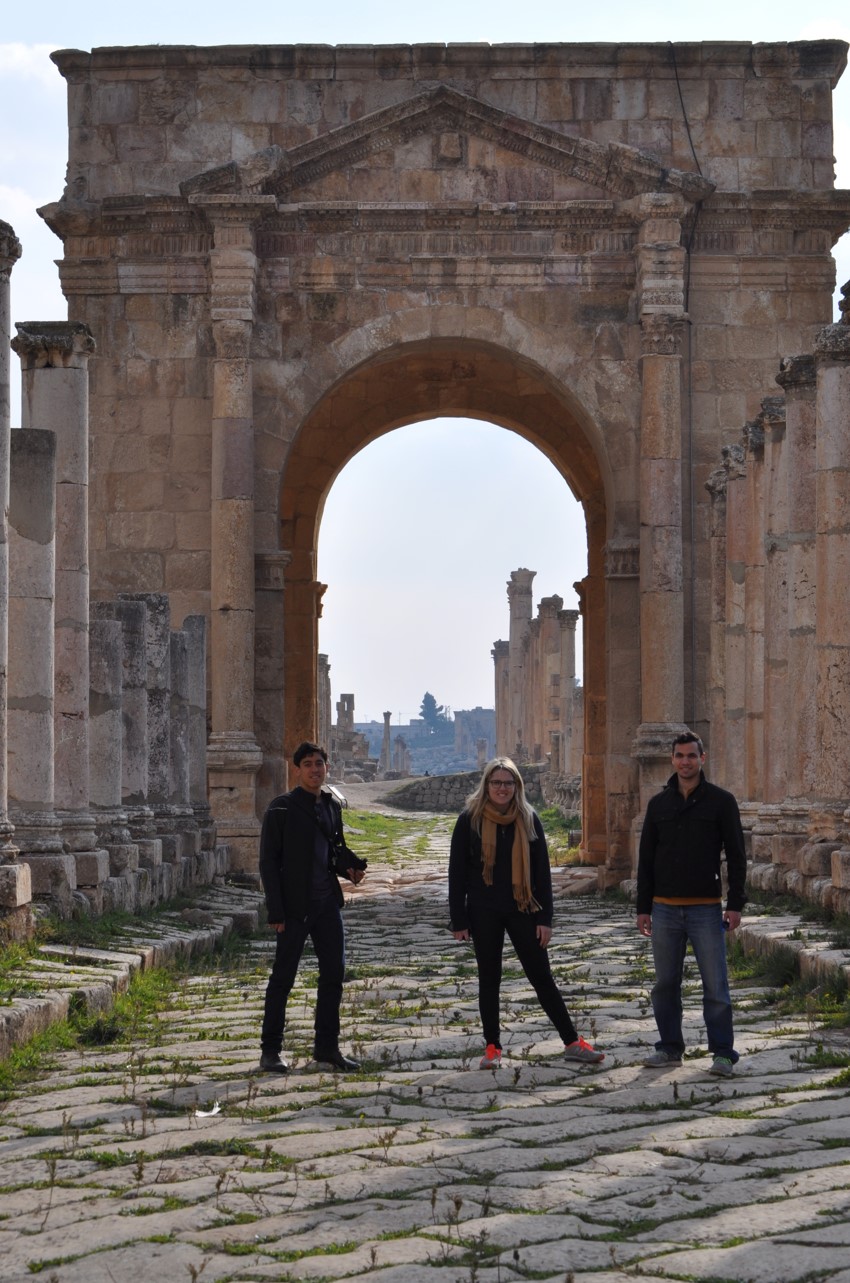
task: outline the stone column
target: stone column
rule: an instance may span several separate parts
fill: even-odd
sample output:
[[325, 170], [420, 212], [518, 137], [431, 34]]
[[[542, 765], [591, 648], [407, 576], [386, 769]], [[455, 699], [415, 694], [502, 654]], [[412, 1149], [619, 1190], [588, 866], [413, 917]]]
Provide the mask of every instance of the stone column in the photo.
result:
[[331, 665], [327, 654], [318, 654], [317, 684], [317, 710], [318, 714], [317, 733], [317, 742], [326, 748], [329, 741], [332, 721], [331, 713], [332, 705], [330, 674]]
[[[13, 828], [8, 817], [7, 758], [7, 707], [9, 559], [7, 516], [9, 506], [10, 430], [10, 278], [12, 270], [21, 253], [21, 246], [11, 226], [0, 219], [0, 865], [14, 865], [17, 853], [13, 840]], [[0, 878], [0, 908], [15, 909], [22, 907], [28, 900], [29, 872], [22, 866], [4, 871]]]
[[526, 722], [527, 711], [524, 707], [524, 676], [527, 638], [532, 618], [532, 585], [536, 572], [523, 567], [511, 572], [507, 587], [510, 617], [509, 638], [509, 651], [508, 698], [509, 717], [507, 739], [507, 755], [514, 756], [518, 751], [518, 745], [526, 744], [530, 728]]
[[747, 424], [744, 430], [747, 458], [746, 487], [744, 591], [744, 769], [742, 778], [741, 807], [745, 828], [754, 821], [763, 797], [764, 733], [764, 685], [765, 543], [764, 539], [765, 517], [764, 425], [759, 415], [755, 420]]
[[87, 326], [73, 322], [19, 323], [13, 346], [21, 359], [23, 383], [22, 428], [52, 429], [56, 436], [56, 485], [55, 678], [55, 757], [54, 806], [61, 821], [65, 848], [73, 852], [89, 852], [96, 848], [95, 823], [89, 808], [88, 716], [90, 686], [88, 641], [89, 613], [88, 514], [88, 360], [96, 345]]
[[578, 610], [560, 610], [557, 615], [560, 626], [560, 639], [559, 728], [559, 761], [556, 767], [561, 773], [567, 775], [571, 773], [575, 729], [574, 725], [576, 656], [575, 651], [576, 627], [579, 616]]
[[54, 812], [54, 597], [55, 568], [55, 472], [56, 438], [52, 432], [33, 429], [11, 433], [9, 531], [9, 566], [8, 781], [10, 817], [15, 826], [21, 860], [31, 864], [33, 894], [54, 898], [62, 912], [69, 912], [77, 881], [73, 855], [63, 853], [61, 826]]
[[143, 864], [152, 865], [161, 862], [156, 858], [161, 849], [156, 836], [155, 816], [148, 802], [149, 736], [148, 725], [147, 654], [147, 607], [144, 600], [127, 600], [91, 603], [90, 614], [93, 619], [115, 619], [121, 624], [122, 656], [121, 781], [121, 803], [127, 814], [131, 835], [139, 844]]
[[681, 373], [684, 320], [684, 278], [685, 252], [681, 245], [684, 204], [680, 197], [656, 194], [639, 197], [634, 203], [641, 221], [637, 249], [637, 300], [641, 323], [640, 556], [641, 717], [634, 749], [640, 765], [640, 812], [669, 773], [670, 743], [684, 723], [684, 618], [682, 504], [682, 406]]
[[382, 744], [380, 762], [380, 770], [382, 775], [386, 775], [387, 771], [391, 770], [391, 729], [390, 725], [391, 717], [391, 711], [383, 711], [383, 720], [384, 724], [383, 729]]
[[727, 510], [728, 473], [725, 466], [720, 466], [711, 473], [704, 486], [710, 495], [709, 528], [710, 562], [708, 676], [708, 718], [711, 729], [711, 777], [716, 783], [726, 782], [726, 670]]
[[256, 799], [256, 779], [263, 756], [255, 737], [254, 712], [255, 657], [254, 438], [251, 345], [254, 324], [257, 263], [254, 245], [255, 224], [275, 203], [275, 197], [197, 195], [189, 199], [203, 206], [213, 228], [214, 248], [210, 254], [211, 291], [210, 314], [216, 353], [213, 370], [211, 534], [211, 731], [208, 760], [211, 805], [221, 838], [230, 844], [235, 869], [256, 870], [259, 830]]
[[497, 640], [494, 644], [491, 654], [494, 664], [495, 742], [495, 756], [509, 755], [510, 697], [509, 688], [509, 641]]
[[130, 867], [138, 868], [138, 848], [131, 842], [126, 812], [121, 805], [122, 773], [122, 627], [119, 620], [94, 615], [90, 620], [89, 651], [90, 689], [89, 728], [90, 799], [94, 812], [98, 842], [104, 848], [76, 855], [77, 880], [97, 912], [102, 910], [102, 893], [99, 889], [110, 874], [118, 876]]
[[189, 702], [188, 639], [184, 629], [170, 632], [169, 649], [170, 659], [169, 724], [170, 731], [169, 760], [169, 804], [175, 830], [179, 838], [178, 848], [180, 855], [184, 857], [196, 855], [200, 850], [200, 838], [191, 803], [190, 790], [190, 725]]
[[746, 452], [744, 444], [735, 444], [723, 449], [723, 465], [726, 475], [726, 570], [724, 648], [725, 708], [725, 740], [723, 748], [724, 774], [717, 778], [740, 797], [745, 774], [746, 712], [746, 665], [745, 646], [747, 532], [748, 515], [747, 498], [748, 490]]
[[850, 792], [850, 755], [847, 750], [850, 727], [850, 502], [850, 325], [842, 323], [821, 329], [814, 348], [817, 368], [816, 525], [816, 722], [817, 746], [813, 818], [818, 836], [846, 838], [847, 818], [844, 814]]
[[[285, 572], [292, 558], [290, 551], [257, 551], [255, 558], [255, 668], [254, 723], [257, 740], [262, 751], [262, 765], [256, 781], [257, 814], [262, 814], [272, 798], [286, 790], [287, 764], [284, 754], [286, 732], [284, 700], [284, 670], [280, 657], [285, 628]], [[326, 746], [329, 738], [331, 718], [329, 676], [325, 712], [327, 719], [324, 739], [320, 730], [318, 741]], [[322, 707], [320, 702], [319, 719], [321, 725]]]

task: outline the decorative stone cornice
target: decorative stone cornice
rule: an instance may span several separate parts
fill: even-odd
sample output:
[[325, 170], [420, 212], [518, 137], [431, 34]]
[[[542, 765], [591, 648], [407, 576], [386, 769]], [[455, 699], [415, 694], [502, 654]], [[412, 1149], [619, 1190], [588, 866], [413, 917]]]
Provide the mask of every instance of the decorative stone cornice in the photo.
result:
[[255, 552], [255, 591], [266, 591], [283, 592], [285, 585], [285, 570], [292, 561], [293, 553], [288, 550], [274, 550]]
[[816, 383], [816, 363], [812, 354], [804, 354], [795, 356], [781, 358], [780, 367], [775, 380], [787, 393], [789, 390], [808, 387], [814, 387]]
[[11, 340], [11, 346], [20, 358], [24, 369], [59, 368], [74, 368], [86, 364], [90, 355], [95, 351], [96, 344], [88, 326], [81, 322], [24, 322], [16, 324], [17, 335]]
[[12, 227], [4, 221], [0, 219], [0, 279], [8, 281], [15, 262], [21, 257], [22, 247]]
[[637, 540], [623, 539], [613, 539], [607, 542], [604, 549], [605, 565], [605, 579], [622, 579], [637, 578], [639, 574], [639, 544]]
[[695, 173], [667, 168], [645, 153], [620, 143], [599, 144], [564, 134], [557, 130], [508, 113], [441, 83], [404, 101], [375, 111], [286, 151], [269, 147], [240, 162], [231, 162], [192, 177], [180, 185], [183, 194], [272, 191], [283, 202], [331, 172], [343, 170], [389, 148], [426, 133], [433, 134], [437, 147], [446, 134], [472, 135], [524, 156], [530, 163], [543, 166], [626, 199], [642, 192], [679, 192], [689, 201], [703, 200], [715, 186]]

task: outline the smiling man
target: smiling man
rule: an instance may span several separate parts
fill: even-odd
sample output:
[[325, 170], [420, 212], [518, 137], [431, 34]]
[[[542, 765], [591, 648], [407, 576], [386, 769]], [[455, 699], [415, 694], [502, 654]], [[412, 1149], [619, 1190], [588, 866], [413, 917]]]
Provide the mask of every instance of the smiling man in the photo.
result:
[[[734, 1049], [732, 1007], [727, 974], [725, 932], [739, 927], [745, 896], [746, 855], [738, 805], [733, 795], [706, 780], [703, 770], [705, 754], [701, 738], [689, 731], [677, 736], [671, 749], [674, 772], [664, 789], [649, 801], [641, 835], [638, 870], [637, 925], [640, 934], [651, 937], [656, 976], [651, 998], [659, 1035], [655, 1051], [644, 1063], [647, 1068], [662, 1068], [681, 1064], [685, 1046], [682, 1031], [682, 985], [685, 954], [689, 940], [702, 978], [704, 1019], [712, 1062], [709, 1073], [729, 1078], [739, 1057]], [[725, 853], [728, 883], [727, 906], [722, 910], [721, 852]]]
[[327, 753], [321, 746], [304, 741], [294, 752], [293, 761], [299, 776], [298, 786], [270, 802], [263, 821], [260, 845], [260, 872], [264, 888], [270, 928], [276, 932], [275, 958], [266, 992], [261, 1041], [260, 1070], [286, 1074], [289, 1065], [281, 1058], [287, 1004], [307, 938], [312, 940], [319, 969], [315, 1018], [314, 1059], [344, 1073], [359, 1070], [358, 1062], [344, 1055], [339, 1049], [340, 1007], [345, 968], [345, 943], [341, 908], [344, 901], [337, 874], [357, 885], [363, 879], [366, 862], [349, 851], [344, 842], [341, 809], [334, 795], [323, 788], [327, 775]]

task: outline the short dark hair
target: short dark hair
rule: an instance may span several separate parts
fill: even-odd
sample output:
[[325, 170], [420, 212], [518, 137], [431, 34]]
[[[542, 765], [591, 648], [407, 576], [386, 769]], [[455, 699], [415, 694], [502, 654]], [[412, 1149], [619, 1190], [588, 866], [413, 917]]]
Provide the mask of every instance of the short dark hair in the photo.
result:
[[692, 743], [697, 744], [700, 756], [704, 755], [704, 747], [701, 738], [695, 733], [691, 731], [686, 731], [676, 736], [673, 741], [671, 751], [674, 752], [677, 745]]
[[319, 754], [327, 765], [328, 759], [328, 755], [325, 749], [321, 746], [315, 743], [304, 741], [299, 744], [294, 751], [293, 756], [294, 766], [298, 767], [304, 758], [315, 754]]

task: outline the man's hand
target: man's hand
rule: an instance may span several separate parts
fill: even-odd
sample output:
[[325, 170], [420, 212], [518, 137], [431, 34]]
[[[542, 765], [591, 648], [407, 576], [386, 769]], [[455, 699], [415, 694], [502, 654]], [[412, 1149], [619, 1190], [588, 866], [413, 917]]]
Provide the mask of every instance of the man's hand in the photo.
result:
[[268, 926], [277, 933], [283, 933], [285, 930], [285, 923], [281, 922], [279, 923], [275, 923], [269, 922]]
[[468, 929], [461, 929], [463, 930], [454, 931], [453, 933], [455, 940], [461, 942], [468, 941], [470, 938], [470, 934]]
[[741, 920], [741, 912], [727, 909], [723, 915], [724, 922], [728, 924], [728, 929], [730, 932], [735, 930], [740, 926]]
[[641, 935], [649, 937], [651, 934], [651, 914], [638, 914], [636, 921], [637, 929]]
[[346, 870], [346, 874], [349, 880], [357, 886], [363, 879], [365, 875], [365, 870], [350, 868]]
[[552, 928], [541, 924], [537, 924], [536, 933], [538, 942], [543, 949], [547, 948], [551, 939], [552, 933]]

